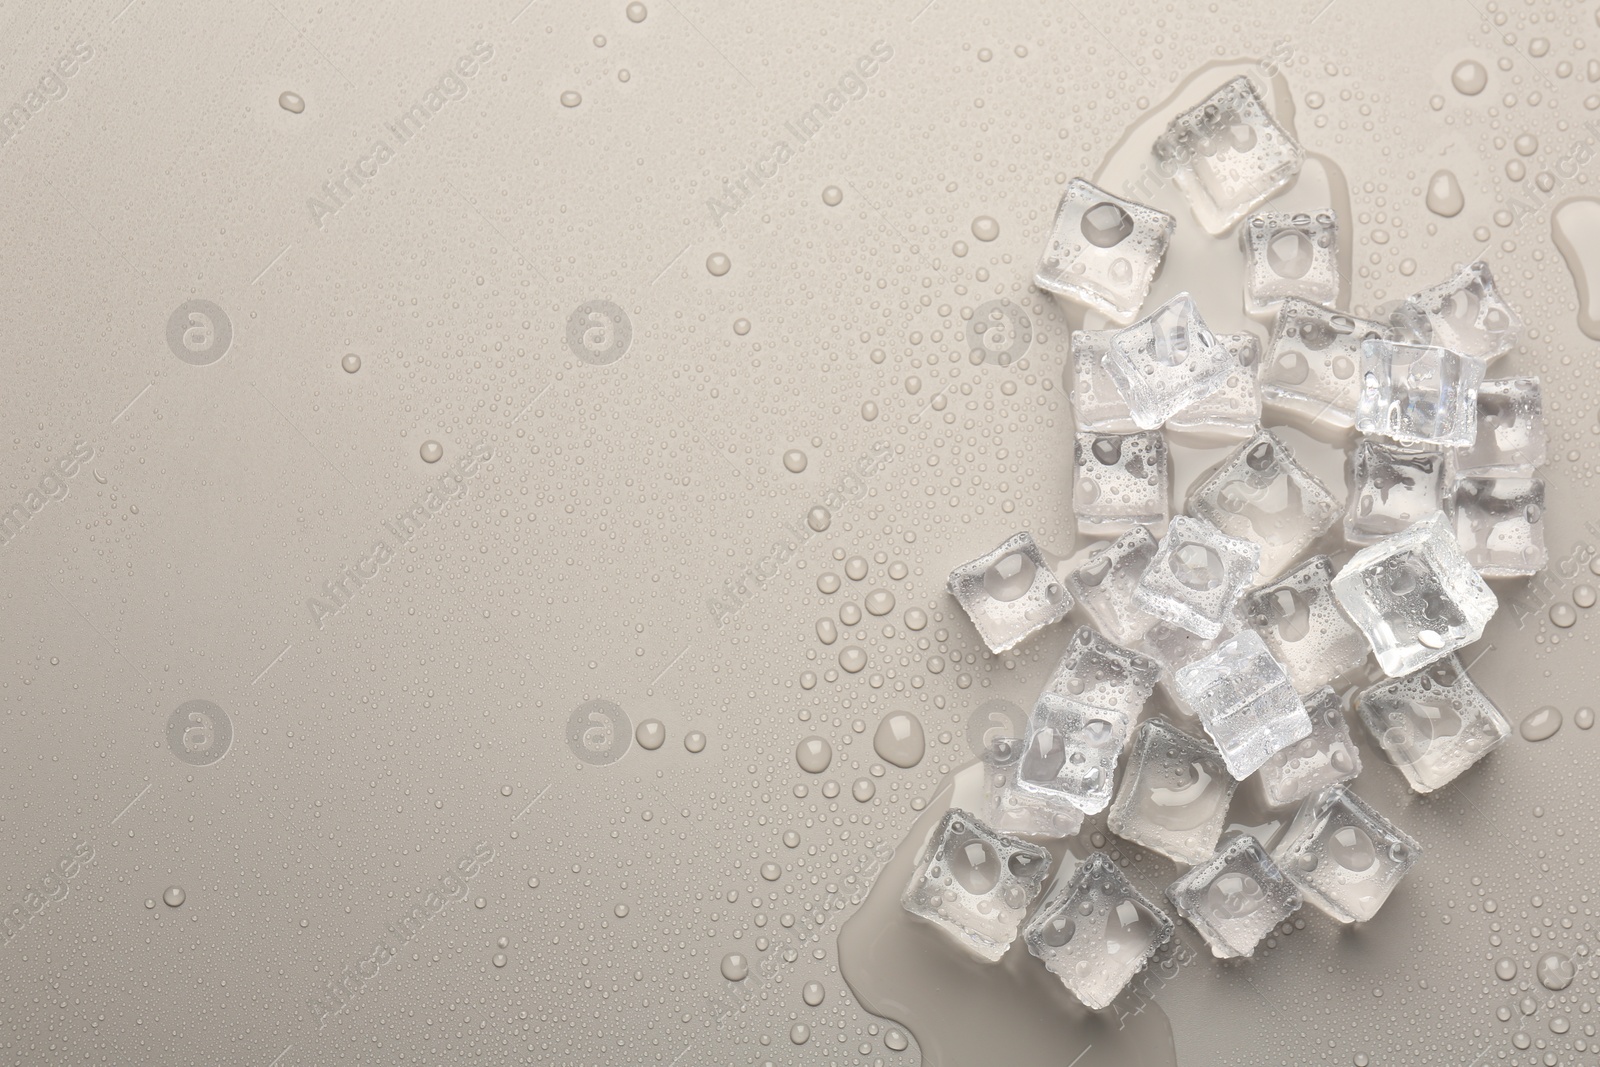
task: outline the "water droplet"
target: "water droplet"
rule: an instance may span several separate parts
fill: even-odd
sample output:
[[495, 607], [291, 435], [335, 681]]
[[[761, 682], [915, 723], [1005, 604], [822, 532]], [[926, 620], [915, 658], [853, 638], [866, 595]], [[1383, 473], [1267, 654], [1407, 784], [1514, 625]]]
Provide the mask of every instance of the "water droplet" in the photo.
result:
[[1574, 720], [1575, 724], [1578, 728], [1586, 730], [1593, 727], [1595, 720], [1595, 714], [1592, 708], [1586, 707], [1578, 709], [1574, 714]]
[[720, 277], [726, 275], [731, 268], [731, 259], [725, 254], [718, 251], [707, 256], [706, 267], [711, 276]]
[[831, 511], [820, 505], [811, 507], [807, 515], [807, 524], [814, 531], [819, 533], [828, 529], [831, 523]]
[[580, 105], [582, 101], [581, 95], [576, 90], [565, 90], [560, 95], [560, 103], [565, 107], [570, 108], [574, 108]]
[[1576, 611], [1571, 604], [1563, 602], [1552, 606], [1549, 612], [1549, 618], [1554, 625], [1561, 628], [1569, 628], [1576, 623]]
[[845, 575], [854, 581], [861, 581], [866, 577], [869, 569], [866, 559], [860, 556], [853, 556], [845, 561]]
[[900, 1030], [892, 1028], [885, 1033], [884, 1040], [885, 1046], [894, 1051], [904, 1051], [908, 1046], [908, 1039]]
[[745, 336], [750, 332], [751, 326], [750, 320], [742, 317], [735, 320], [733, 324], [733, 330], [737, 336]]
[[827, 206], [832, 207], [837, 206], [842, 202], [843, 196], [842, 191], [838, 186], [830, 185], [824, 188], [821, 195], [823, 203]]
[[1546, 706], [1536, 710], [1523, 719], [1519, 727], [1519, 732], [1526, 741], [1535, 742], [1547, 739], [1556, 733], [1562, 724], [1562, 714], [1556, 707]]
[[905, 613], [905, 624], [911, 631], [921, 631], [927, 626], [928, 618], [926, 612], [918, 608], [912, 608]]
[[868, 658], [866, 652], [858, 646], [848, 646], [839, 653], [838, 660], [840, 667], [847, 672], [853, 674], [858, 673], [866, 666]]
[[1584, 584], [1575, 587], [1572, 593], [1573, 602], [1580, 608], [1588, 609], [1595, 605], [1597, 597], [1596, 590], [1591, 586]]
[[652, 751], [659, 749], [664, 742], [666, 735], [664, 725], [659, 719], [648, 719], [641, 722], [635, 730], [635, 739], [641, 748]]
[[830, 765], [833, 753], [831, 746], [824, 738], [814, 736], [802, 740], [797, 747], [796, 754], [797, 761], [802, 769], [812, 774], [820, 774]]
[[747, 958], [742, 954], [734, 952], [726, 954], [722, 959], [720, 967], [723, 977], [730, 981], [743, 981], [749, 974], [749, 964]]
[[864, 602], [867, 612], [872, 615], [881, 617], [892, 611], [895, 601], [893, 594], [887, 590], [879, 589], [869, 593]]
[[[1560, 204], [1551, 215], [1552, 237], [1564, 260], [1575, 285], [1578, 298], [1578, 326], [1591, 339], [1600, 340], [1600, 200], [1592, 198], [1575, 198]], [[1600, 555], [1590, 560], [1591, 572], [1600, 564]]]
[[767, 861], [762, 864], [760, 868], [760, 874], [763, 879], [769, 881], [775, 881], [781, 876], [781, 868], [775, 862]]
[[1329, 836], [1326, 847], [1329, 858], [1349, 872], [1360, 873], [1368, 871], [1375, 865], [1377, 857], [1376, 847], [1370, 836], [1363, 830], [1355, 826], [1347, 825], [1341, 827]]
[[1098, 248], [1113, 248], [1132, 234], [1134, 227], [1133, 219], [1120, 205], [1107, 201], [1095, 205], [1083, 213], [1080, 222], [1080, 228], [1085, 238]]
[[971, 231], [974, 237], [981, 241], [987, 242], [994, 241], [999, 235], [999, 223], [992, 217], [985, 215], [975, 217], [971, 225]]
[[1429, 210], [1442, 217], [1450, 218], [1460, 213], [1464, 207], [1464, 194], [1456, 176], [1449, 170], [1442, 169], [1435, 172], [1428, 182], [1425, 198], [1425, 203]]
[[1510, 981], [1515, 978], [1517, 970], [1515, 962], [1509, 958], [1503, 957], [1495, 962], [1494, 969], [1496, 976], [1503, 981]]
[[353, 353], [348, 353], [341, 358], [341, 365], [344, 371], [348, 373], [353, 374], [359, 371], [362, 365], [361, 357], [357, 354]]
[[838, 575], [831, 572], [825, 572], [818, 577], [817, 584], [819, 591], [825, 594], [832, 594], [838, 591], [841, 585], [841, 581]]
[[803, 1045], [808, 1041], [811, 1033], [810, 1029], [806, 1024], [800, 1023], [796, 1023], [791, 1027], [790, 1034], [790, 1040], [797, 1045]]
[[305, 102], [302, 96], [292, 91], [285, 91], [280, 94], [278, 101], [282, 109], [294, 114], [301, 114], [305, 109]]
[[1451, 81], [1455, 89], [1463, 95], [1474, 96], [1482, 92], [1487, 86], [1488, 73], [1482, 64], [1475, 60], [1469, 59], [1461, 62], [1452, 70]]
[[818, 982], [813, 980], [805, 983], [802, 989], [802, 999], [809, 1006], [816, 1007], [823, 1002], [825, 995], [824, 987]]
[[1007, 555], [988, 567], [984, 575], [985, 592], [993, 599], [1003, 602], [1015, 601], [1025, 595], [1032, 586], [1037, 570], [1036, 564], [1026, 555], [1018, 551]]
[[627, 5], [626, 10], [626, 16], [630, 22], [637, 23], [641, 23], [647, 18], [647, 9], [645, 5], [636, 0]]
[[175, 885], [167, 887], [163, 893], [162, 900], [167, 906], [175, 908], [180, 906], [186, 901], [186, 894], [183, 888]]
[[862, 418], [866, 421], [875, 421], [879, 414], [879, 407], [874, 401], [867, 401], [862, 405], [861, 412]]
[[614, 914], [617, 918], [624, 918], [628, 917], [630, 913], [630, 909], [628, 905], [624, 903], [619, 903], [613, 908]]
[[874, 751], [882, 760], [901, 768], [909, 768], [919, 764], [925, 753], [925, 734], [920, 720], [906, 711], [895, 711], [884, 717], [880, 722], [875, 732], [873, 742]]
[[1552, 991], [1559, 991], [1568, 987], [1574, 979], [1576, 971], [1572, 960], [1561, 952], [1550, 952], [1540, 957], [1536, 965], [1536, 974], [1541, 984]]
[[507, 962], [507, 956], [503, 953], [495, 953], [492, 959], [493, 965], [497, 968], [502, 968], [506, 966]]
[[423, 461], [431, 464], [439, 461], [443, 455], [442, 445], [436, 440], [430, 439], [423, 442], [419, 450], [419, 455]]
[[698, 730], [693, 730], [685, 735], [684, 744], [687, 751], [697, 754], [704, 750], [707, 740], [706, 734]]
[[852, 795], [855, 800], [862, 803], [866, 803], [874, 797], [876, 788], [874, 783], [869, 778], [859, 778], [852, 785]]

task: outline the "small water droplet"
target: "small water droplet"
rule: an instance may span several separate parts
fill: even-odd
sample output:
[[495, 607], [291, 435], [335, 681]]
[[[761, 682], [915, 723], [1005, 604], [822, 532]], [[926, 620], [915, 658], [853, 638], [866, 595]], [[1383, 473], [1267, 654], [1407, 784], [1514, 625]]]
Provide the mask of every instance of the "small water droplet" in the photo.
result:
[[666, 734], [664, 724], [658, 719], [648, 719], [641, 722], [635, 730], [635, 739], [641, 748], [652, 751], [659, 749], [664, 742]]
[[431, 464], [439, 461], [443, 455], [442, 445], [436, 440], [430, 439], [423, 442], [419, 450], [419, 455], [423, 461]]
[[1552, 606], [1549, 612], [1549, 618], [1554, 625], [1561, 628], [1569, 628], [1575, 624], [1577, 618], [1575, 609], [1571, 604], [1563, 602]]
[[718, 251], [707, 256], [706, 267], [711, 276], [720, 277], [725, 275], [731, 270], [731, 259], [725, 254]]
[[684, 744], [687, 751], [697, 754], [704, 750], [707, 740], [706, 734], [698, 730], [693, 730], [685, 735]]
[[569, 108], [576, 108], [582, 103], [582, 97], [576, 90], [566, 90], [561, 93], [559, 98], [562, 106]]
[[1456, 176], [1449, 170], [1442, 169], [1435, 172], [1428, 182], [1425, 197], [1425, 203], [1429, 210], [1442, 217], [1454, 217], [1464, 209], [1464, 194]]
[[353, 374], [360, 370], [362, 363], [361, 358], [358, 354], [352, 353], [348, 353], [341, 358], [341, 365], [344, 371], [348, 373]]
[[167, 887], [163, 893], [162, 900], [167, 906], [175, 908], [180, 906], [186, 901], [186, 894], [183, 888], [175, 885]]
[[830, 185], [823, 189], [821, 196], [823, 203], [830, 207], [838, 206], [842, 202], [843, 196], [842, 191], [838, 186]]
[[999, 235], [999, 224], [992, 216], [983, 215], [975, 218], [971, 225], [971, 231], [974, 237], [981, 241], [988, 242], [994, 241]]
[[305, 101], [299, 94], [292, 91], [285, 91], [280, 94], [278, 101], [282, 109], [294, 114], [301, 114], [305, 109]]
[[1463, 95], [1474, 96], [1482, 92], [1487, 86], [1488, 73], [1482, 64], [1475, 60], [1469, 59], [1461, 62], [1452, 70], [1451, 81], [1455, 89]]
[[626, 15], [630, 22], [636, 23], [641, 23], [647, 18], [647, 9], [645, 5], [637, 1], [629, 3], [625, 9]]
[[802, 740], [797, 747], [796, 756], [799, 766], [808, 773], [819, 774], [828, 768], [832, 758], [832, 747], [824, 738], [814, 736]]
[[802, 998], [808, 1006], [816, 1007], [822, 1003], [825, 995], [825, 990], [820, 982], [813, 980], [805, 983], [802, 989]]
[[749, 964], [747, 959], [744, 955], [735, 952], [726, 954], [722, 959], [720, 967], [723, 977], [730, 981], [743, 981], [749, 974]]
[[507, 960], [506, 954], [502, 953], [495, 953], [492, 958], [493, 965], [497, 968], [502, 968], [506, 966]]

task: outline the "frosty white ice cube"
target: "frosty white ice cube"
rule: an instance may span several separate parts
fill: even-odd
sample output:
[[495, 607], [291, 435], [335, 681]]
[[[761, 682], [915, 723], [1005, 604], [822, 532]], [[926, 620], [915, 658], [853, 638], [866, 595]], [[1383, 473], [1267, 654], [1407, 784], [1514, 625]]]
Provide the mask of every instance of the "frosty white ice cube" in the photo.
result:
[[1046, 690], [1039, 698], [1029, 718], [1026, 745], [1019, 765], [1017, 783], [1019, 789], [1053, 800], [1064, 800], [1087, 814], [1096, 814], [1110, 803], [1116, 766], [1132, 723], [1115, 708], [1097, 708]]
[[1367, 638], [1384, 672], [1393, 678], [1407, 674], [1478, 639], [1498, 606], [1496, 597], [1463, 554], [1450, 523], [1443, 514], [1437, 514], [1356, 553], [1334, 578], [1333, 591], [1345, 613]]
[[1286, 920], [1303, 904], [1299, 887], [1278, 868], [1254, 837], [1244, 834], [1233, 838], [1213, 857], [1190, 870], [1168, 888], [1167, 895], [1177, 912], [1199, 931], [1218, 958], [1250, 957], [1260, 940]]
[[1509, 737], [1510, 725], [1493, 703], [1478, 689], [1453, 654], [1432, 663], [1407, 676], [1378, 683], [1360, 692], [1355, 703], [1363, 721], [1390, 761], [1399, 768], [1414, 791], [1424, 794], [1443, 787]]
[[1241, 600], [1240, 611], [1245, 622], [1260, 635], [1270, 654], [1283, 665], [1297, 691], [1304, 693], [1355, 670], [1365, 663], [1370, 649], [1365, 636], [1346, 618], [1331, 589], [1336, 570], [1329, 556], [1317, 554], [1279, 579], [1250, 592]]
[[1311, 733], [1311, 723], [1301, 700], [1282, 665], [1273, 658], [1256, 632], [1247, 629], [1217, 647], [1213, 653], [1178, 670], [1174, 678], [1178, 696], [1198, 718], [1222, 755], [1232, 776], [1242, 780], [1260, 767], [1269, 757]]
[[1134, 422], [1142, 430], [1158, 429], [1173, 415], [1221, 388], [1233, 368], [1233, 358], [1202, 320], [1189, 293], [1183, 291], [1143, 319], [1117, 332], [1102, 362], [1128, 406]]
[[1323, 686], [1303, 696], [1303, 701], [1312, 724], [1311, 734], [1276, 753], [1262, 765], [1258, 772], [1268, 804], [1280, 808], [1295, 803], [1330, 786], [1356, 777], [1361, 769], [1359, 750], [1352, 740], [1342, 710], [1340, 697], [1331, 687]]
[[1030, 534], [1025, 531], [1013, 535], [994, 550], [952, 570], [948, 583], [949, 592], [957, 598], [988, 648], [995, 653], [1006, 651], [1034, 632], [1064, 617], [1073, 605], [1070, 595], [1056, 578]]
[[1161, 719], [1150, 719], [1141, 725], [1135, 735], [1129, 762], [1106, 822], [1111, 832], [1184, 864], [1197, 864], [1211, 855], [1221, 834], [1228, 807], [1237, 784], [1216, 748], [1207, 741], [1188, 735]]
[[1345, 540], [1356, 545], [1367, 545], [1410, 527], [1414, 523], [1443, 509], [1447, 503], [1445, 487], [1448, 479], [1444, 453], [1438, 448], [1408, 446], [1370, 437], [1359, 438], [1349, 457], [1348, 468], [1351, 487], [1343, 525]]
[[1112, 377], [1102, 364], [1117, 330], [1073, 330], [1070, 336], [1074, 373], [1072, 395], [1072, 404], [1076, 429], [1081, 432], [1130, 433], [1137, 430], [1127, 403], [1118, 390]]
[[1168, 431], [1208, 437], [1235, 439], [1248, 436], [1255, 431], [1261, 419], [1262, 403], [1259, 379], [1261, 359], [1261, 342], [1252, 332], [1215, 335], [1228, 353], [1232, 365], [1229, 373], [1216, 391], [1173, 414], [1163, 426]]
[[1485, 374], [1484, 360], [1435, 346], [1412, 345], [1372, 338], [1362, 344], [1362, 381], [1355, 422], [1356, 429], [1363, 434], [1379, 434], [1405, 444], [1459, 447], [1473, 444], [1477, 430], [1477, 392]]
[[1175, 220], [1164, 212], [1111, 194], [1078, 177], [1069, 181], [1060, 201], [1049, 241], [1033, 277], [1039, 288], [1056, 293], [1099, 312], [1118, 323], [1127, 323], [1137, 315], [1175, 229]]
[[1109, 544], [1098, 550], [1066, 579], [1069, 589], [1079, 605], [1102, 632], [1120, 644], [1130, 645], [1146, 631], [1155, 619], [1136, 605], [1133, 596], [1136, 585], [1157, 550], [1157, 541], [1146, 526], [1134, 527]]
[[961, 809], [950, 809], [941, 820], [926, 843], [901, 899], [905, 911], [931, 922], [964, 949], [989, 962], [999, 961], [1014, 940], [1026, 909], [1042, 888], [1051, 860], [1050, 854], [1037, 844], [998, 833]]
[[1361, 390], [1360, 365], [1362, 343], [1371, 338], [1389, 338], [1393, 333], [1386, 325], [1318, 306], [1306, 300], [1290, 297], [1280, 304], [1261, 374], [1262, 401], [1268, 406], [1298, 420], [1348, 430], [1354, 425], [1355, 411]]
[[1479, 385], [1477, 435], [1472, 445], [1460, 449], [1454, 456], [1455, 469], [1460, 472], [1526, 473], [1545, 462], [1546, 440], [1540, 379], [1536, 377], [1485, 380]]
[[1164, 522], [1169, 514], [1170, 478], [1166, 441], [1159, 431], [1125, 434], [1077, 433], [1074, 450], [1074, 507], [1080, 528], [1085, 531], [1127, 528], [1132, 525]]
[[1409, 836], [1340, 784], [1306, 799], [1271, 856], [1280, 869], [1298, 884], [1306, 900], [1340, 922], [1367, 921], [1377, 913], [1401, 879], [1421, 856], [1421, 846]]
[[1216, 637], [1229, 617], [1241, 592], [1255, 574], [1261, 551], [1254, 543], [1226, 535], [1207, 520], [1175, 515], [1155, 555], [1135, 589], [1135, 604], [1145, 611], [1185, 628], [1202, 637]]
[[1331, 307], [1337, 302], [1340, 286], [1338, 259], [1338, 222], [1332, 208], [1309, 213], [1265, 211], [1252, 214], [1240, 230], [1240, 240], [1247, 262], [1245, 308], [1252, 315], [1267, 314], [1288, 296]]
[[1152, 147], [1160, 168], [1171, 176], [1188, 201], [1198, 222], [1215, 237], [1226, 233], [1235, 223], [1291, 181], [1303, 166], [1304, 150], [1268, 112], [1248, 77], [1241, 74], [1219, 88], [1200, 104], [1174, 118]]
[[1016, 783], [1026, 743], [1024, 738], [997, 737], [990, 741], [982, 755], [984, 770], [981, 818], [1000, 833], [1049, 838], [1061, 838], [1078, 833], [1085, 814], [1062, 796], [1022, 791]]
[[1542, 571], [1548, 563], [1543, 524], [1545, 483], [1539, 476], [1494, 475], [1486, 474], [1458, 478], [1454, 490], [1453, 506], [1457, 539], [1470, 563], [1484, 577], [1526, 577]]
[[1513, 348], [1522, 332], [1522, 319], [1496, 288], [1491, 272], [1484, 262], [1477, 261], [1459, 269], [1446, 281], [1407, 298], [1391, 316], [1393, 324], [1421, 344], [1441, 346], [1467, 356], [1493, 361]]
[[1022, 934], [1028, 949], [1087, 1007], [1097, 1010], [1107, 1007], [1173, 932], [1173, 921], [1130, 883], [1117, 865], [1102, 852], [1092, 853], [1065, 883], [1060, 884], [1046, 897]]
[[1043, 689], [1078, 703], [1119, 713], [1130, 726], [1136, 721], [1155, 685], [1159, 672], [1159, 665], [1148, 656], [1115, 644], [1088, 626], [1082, 626], [1073, 634], [1062, 657]]
[[1269, 430], [1260, 430], [1191, 491], [1187, 510], [1231, 536], [1251, 542], [1261, 548], [1257, 572], [1262, 577], [1274, 576], [1305, 553], [1312, 542], [1336, 522], [1342, 509], [1327, 488], [1297, 462], [1288, 446]]

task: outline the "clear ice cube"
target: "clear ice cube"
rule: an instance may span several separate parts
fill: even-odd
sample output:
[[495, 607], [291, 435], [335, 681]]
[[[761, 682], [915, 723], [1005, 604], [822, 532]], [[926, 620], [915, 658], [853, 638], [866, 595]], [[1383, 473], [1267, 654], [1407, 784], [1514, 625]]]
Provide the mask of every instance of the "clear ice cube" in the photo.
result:
[[1363, 434], [1379, 434], [1405, 444], [1461, 447], [1473, 444], [1477, 431], [1477, 393], [1485, 372], [1484, 360], [1442, 348], [1373, 339], [1362, 343], [1362, 385], [1355, 418], [1356, 429]]
[[1260, 767], [1259, 773], [1266, 802], [1275, 807], [1286, 807], [1328, 787], [1355, 778], [1361, 771], [1359, 751], [1351, 738], [1342, 710], [1340, 697], [1331, 687], [1323, 686], [1303, 696], [1303, 701], [1312, 724], [1312, 733], [1275, 754]]
[[1455, 470], [1461, 471], [1529, 472], [1544, 462], [1546, 457], [1546, 434], [1542, 409], [1541, 381], [1536, 377], [1484, 380], [1478, 390], [1477, 435], [1472, 445], [1460, 449], [1455, 456]]
[[1042, 889], [1052, 856], [1038, 844], [998, 833], [962, 809], [952, 809], [945, 814], [928, 839], [902, 897], [902, 905], [909, 913], [930, 921], [964, 949], [989, 962], [999, 961], [1014, 940], [1027, 908]]
[[1376, 914], [1400, 880], [1421, 855], [1421, 846], [1340, 783], [1305, 800], [1272, 855], [1279, 868], [1298, 884], [1306, 901], [1343, 923], [1366, 921]]
[[1447, 477], [1444, 453], [1438, 449], [1400, 445], [1377, 438], [1361, 437], [1349, 456], [1348, 469], [1351, 488], [1343, 528], [1347, 542], [1364, 546], [1403, 530], [1419, 520], [1442, 510], [1446, 503], [1445, 488]]
[[1114, 541], [1098, 550], [1067, 579], [1069, 590], [1091, 620], [1101, 631], [1119, 644], [1130, 645], [1140, 638], [1155, 620], [1135, 604], [1133, 597], [1135, 586], [1157, 551], [1158, 543], [1147, 527], [1135, 526]]
[[1039, 288], [1056, 293], [1099, 312], [1118, 324], [1132, 321], [1145, 299], [1175, 228], [1175, 220], [1164, 212], [1111, 194], [1078, 177], [1069, 181], [1060, 201], [1050, 239], [1033, 276]]
[[1221, 388], [1234, 368], [1234, 359], [1205, 324], [1188, 292], [1182, 292], [1136, 323], [1117, 332], [1102, 364], [1130, 409], [1133, 420], [1140, 429], [1150, 430], [1160, 428], [1171, 416]]
[[1148, 656], [1113, 643], [1086, 624], [1075, 631], [1062, 658], [1043, 689], [1080, 704], [1118, 712], [1130, 727], [1139, 717], [1159, 676], [1159, 665]]
[[1454, 654], [1432, 663], [1407, 676], [1378, 683], [1360, 692], [1355, 702], [1361, 718], [1392, 764], [1399, 768], [1414, 791], [1424, 794], [1443, 787], [1509, 737], [1510, 725], [1493, 703], [1476, 687]]
[[1229, 619], [1238, 598], [1255, 573], [1260, 557], [1260, 547], [1248, 541], [1226, 535], [1207, 520], [1175, 515], [1155, 555], [1135, 589], [1135, 604], [1146, 612], [1165, 619], [1206, 638], [1217, 636]]
[[1332, 208], [1310, 213], [1266, 211], [1252, 214], [1240, 230], [1240, 242], [1246, 258], [1245, 309], [1253, 315], [1267, 314], [1288, 296], [1331, 307], [1338, 301], [1340, 286], [1338, 259], [1338, 221]]
[[1200, 104], [1174, 118], [1152, 147], [1162, 172], [1169, 173], [1187, 199], [1197, 220], [1212, 236], [1220, 236], [1261, 203], [1292, 181], [1303, 165], [1304, 150], [1270, 114], [1247, 76], [1240, 75], [1219, 88]]
[[954, 569], [948, 580], [948, 591], [958, 599], [991, 653], [1007, 651], [1034, 632], [1066, 616], [1072, 605], [1071, 596], [1057, 579], [1030, 534], [1025, 531], [1013, 535], [994, 550]]
[[1408, 336], [1423, 344], [1441, 346], [1466, 356], [1492, 361], [1509, 351], [1521, 337], [1522, 319], [1497, 290], [1491, 273], [1485, 262], [1477, 261], [1459, 269], [1446, 281], [1407, 298], [1392, 314], [1391, 321]]
[[1305, 300], [1286, 297], [1278, 309], [1261, 377], [1262, 400], [1268, 407], [1301, 421], [1324, 424], [1346, 430], [1353, 426], [1361, 389], [1360, 365], [1362, 345], [1367, 339], [1392, 337], [1392, 331], [1386, 325], [1324, 308]]
[[1244, 833], [1231, 839], [1217, 854], [1184, 874], [1168, 888], [1167, 895], [1178, 914], [1189, 921], [1201, 934], [1218, 958], [1252, 957], [1256, 945], [1278, 925], [1288, 920], [1304, 901], [1298, 886], [1279, 869], [1255, 838]]
[[1114, 862], [1101, 852], [1094, 852], [1079, 866], [1070, 879], [1051, 890], [1022, 933], [1029, 952], [1040, 959], [1085, 1006], [1097, 1010], [1108, 1007], [1136, 973], [1173, 934], [1173, 920], [1133, 886]]
[[[1211, 654], [1219, 646], [1234, 635], [1236, 628], [1231, 617], [1216, 637], [1205, 638], [1164, 619], [1154, 619], [1139, 643], [1139, 648], [1157, 662], [1161, 671], [1159, 682], [1176, 699], [1175, 675], [1178, 670]], [[1177, 711], [1192, 716], [1192, 711], [1175, 700]]]
[[1064, 801], [1091, 815], [1102, 811], [1111, 800], [1115, 771], [1132, 723], [1119, 710], [1094, 707], [1047, 690], [1041, 694], [1030, 716], [1025, 748], [1018, 768], [1017, 788], [1053, 801]]
[[1261, 359], [1261, 342], [1252, 332], [1217, 334], [1217, 339], [1227, 351], [1232, 362], [1230, 372], [1216, 391], [1172, 415], [1164, 425], [1167, 431], [1223, 438], [1247, 437], [1255, 431], [1261, 420], [1262, 402], [1259, 379]]
[[1106, 821], [1111, 832], [1182, 863], [1196, 864], [1211, 856], [1222, 830], [1229, 804], [1237, 784], [1216, 748], [1210, 742], [1190, 736], [1158, 718], [1145, 721], [1136, 732], [1128, 766]]
[[1357, 552], [1334, 579], [1333, 590], [1346, 615], [1364, 633], [1384, 672], [1391, 677], [1403, 676], [1478, 639], [1497, 608], [1497, 598], [1464, 555], [1448, 519], [1441, 512]]
[[1345, 615], [1331, 590], [1336, 568], [1327, 555], [1313, 556], [1281, 578], [1250, 592], [1241, 601], [1240, 611], [1245, 623], [1259, 634], [1271, 655], [1283, 666], [1298, 692], [1307, 692], [1362, 667], [1370, 650], [1367, 640]]
[[1062, 797], [1022, 791], [1016, 783], [1026, 743], [1024, 738], [996, 737], [990, 742], [982, 755], [984, 771], [981, 818], [998, 832], [1056, 839], [1070, 836], [1079, 832], [1085, 813]]
[[1111, 347], [1116, 330], [1073, 330], [1069, 336], [1074, 370], [1072, 404], [1076, 428], [1079, 432], [1130, 433], [1137, 430], [1129, 408], [1104, 365], [1104, 360]]
[[1241, 780], [1258, 769], [1269, 757], [1312, 733], [1310, 720], [1291, 680], [1254, 630], [1247, 629], [1222, 644], [1211, 654], [1176, 671], [1177, 695], [1199, 719], [1222, 755], [1232, 776]]
[[1545, 484], [1540, 476], [1463, 476], [1456, 481], [1453, 504], [1457, 539], [1470, 563], [1482, 575], [1488, 577], [1527, 577], [1542, 571], [1548, 563], [1543, 524]]
[[1166, 521], [1170, 508], [1170, 479], [1167, 444], [1158, 430], [1128, 434], [1078, 433], [1074, 443], [1074, 506], [1080, 530], [1088, 532]]
[[1342, 509], [1328, 489], [1297, 462], [1288, 446], [1271, 431], [1262, 429], [1242, 445], [1190, 492], [1187, 510], [1231, 536], [1254, 543], [1261, 548], [1257, 572], [1262, 578], [1276, 575], [1304, 554], [1311, 544], [1337, 521]]

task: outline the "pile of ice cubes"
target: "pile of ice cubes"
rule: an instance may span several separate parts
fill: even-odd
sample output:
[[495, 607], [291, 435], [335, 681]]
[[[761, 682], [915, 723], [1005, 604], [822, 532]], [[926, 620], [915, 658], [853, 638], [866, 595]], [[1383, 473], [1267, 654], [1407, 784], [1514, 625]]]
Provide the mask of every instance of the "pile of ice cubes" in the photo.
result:
[[[1518, 339], [1522, 323], [1480, 261], [1404, 301], [1382, 322], [1339, 309], [1339, 221], [1331, 209], [1299, 214], [1258, 209], [1296, 176], [1305, 155], [1242, 76], [1174, 120], [1152, 148], [1206, 232], [1221, 236], [1237, 225], [1246, 269], [1245, 311], [1275, 318], [1265, 351], [1252, 334], [1215, 335], [1188, 292], [1140, 315], [1178, 221], [1074, 178], [1063, 196], [1035, 284], [1101, 314], [1118, 328], [1073, 333], [1073, 502], [1082, 534], [1114, 538], [1061, 578], [1026, 531], [951, 573], [949, 586], [991, 651], [999, 654], [1077, 610], [1080, 619], [1021, 736], [995, 738], [983, 756], [982, 798], [975, 812], [951, 809], [928, 842], [903, 901], [983, 959], [997, 960], [1018, 937], [1086, 1006], [1103, 1009], [1174, 933], [1174, 921], [1103, 851], [1058, 874], [1030, 916], [1052, 859], [1035, 841], [1079, 835], [1100, 811], [1112, 834], [1185, 867], [1164, 895], [1220, 957], [1246, 957], [1306, 901], [1342, 923], [1371, 920], [1421, 853], [1418, 843], [1350, 789], [1363, 764], [1347, 720], [1354, 717], [1415, 792], [1442, 788], [1509, 736], [1507, 720], [1471, 680], [1457, 653], [1479, 639], [1499, 602], [1485, 579], [1533, 575], [1547, 562], [1542, 537], [1544, 431], [1538, 378], [1486, 377]], [[1181, 514], [1172, 514], [1168, 434], [1199, 430], [1233, 437], [1238, 446], [1188, 491]], [[1343, 503], [1262, 420], [1265, 410], [1278, 422], [1347, 438], [1349, 490]], [[1281, 817], [1252, 833], [1227, 819], [1237, 789], [1249, 789]]]

